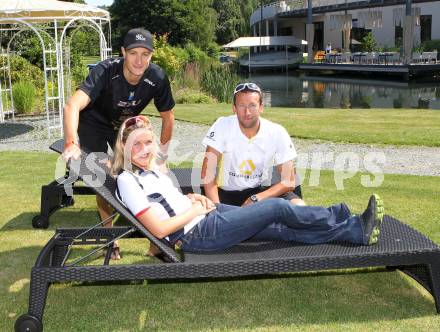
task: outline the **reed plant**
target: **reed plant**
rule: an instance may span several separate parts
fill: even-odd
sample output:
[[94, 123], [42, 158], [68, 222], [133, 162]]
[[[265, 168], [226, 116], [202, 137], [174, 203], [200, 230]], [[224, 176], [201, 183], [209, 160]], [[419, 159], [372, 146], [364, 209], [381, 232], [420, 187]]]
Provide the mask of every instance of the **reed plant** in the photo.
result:
[[231, 101], [232, 93], [235, 87], [240, 81], [239, 77], [229, 66], [217, 65], [211, 65], [202, 72], [201, 83], [202, 89], [214, 97], [220, 102], [225, 103], [230, 103]]
[[23, 81], [19, 81], [13, 85], [12, 91], [13, 93], [13, 97], [14, 107], [18, 114], [19, 113], [24, 114], [28, 113], [32, 113], [35, 104], [35, 100], [37, 92], [35, 86], [30, 82]]
[[231, 100], [232, 91], [241, 79], [239, 77], [230, 66], [220, 65], [213, 61], [210, 63], [205, 63], [193, 62], [186, 64], [176, 76], [173, 82], [173, 89], [177, 95], [180, 90], [185, 90], [185, 95], [188, 95], [189, 91], [193, 91], [199, 94], [207, 94], [219, 102], [224, 103], [224, 102], [229, 103]]
[[174, 81], [174, 86], [178, 89], [185, 89], [200, 90], [200, 64], [191, 62], [186, 64], [180, 71], [180, 72], [176, 74]]

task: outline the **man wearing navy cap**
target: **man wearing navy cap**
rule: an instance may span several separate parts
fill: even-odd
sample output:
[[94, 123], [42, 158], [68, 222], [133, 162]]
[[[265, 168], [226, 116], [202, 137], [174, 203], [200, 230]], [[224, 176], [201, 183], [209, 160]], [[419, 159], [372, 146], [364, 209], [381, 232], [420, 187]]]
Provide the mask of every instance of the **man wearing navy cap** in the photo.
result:
[[[137, 115], [153, 100], [156, 107], [162, 117], [162, 126], [160, 140], [159, 160], [165, 161], [167, 157], [167, 147], [172, 135], [174, 119], [173, 109], [175, 105], [167, 75], [158, 65], [150, 62], [153, 54], [153, 39], [150, 32], [142, 28], [136, 28], [128, 31], [124, 38], [123, 45], [121, 49], [123, 57], [105, 60], [97, 64], [91, 71], [86, 79], [68, 101], [64, 108], [64, 137], [65, 143], [63, 157], [66, 161], [72, 158], [77, 159], [80, 154], [80, 147], [85, 148], [90, 152], [110, 152], [113, 147], [117, 133], [122, 122], [127, 118]], [[97, 196], [98, 209], [102, 220], [107, 219], [112, 210], [101, 198]]]

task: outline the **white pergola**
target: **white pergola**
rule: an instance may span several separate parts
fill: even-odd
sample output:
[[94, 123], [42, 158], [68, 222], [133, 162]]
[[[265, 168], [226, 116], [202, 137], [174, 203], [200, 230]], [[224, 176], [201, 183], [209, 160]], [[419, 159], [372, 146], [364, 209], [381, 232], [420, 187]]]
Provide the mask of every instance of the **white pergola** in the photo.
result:
[[45, 106], [47, 121], [48, 137], [52, 136], [50, 131], [58, 129], [62, 132], [62, 116], [64, 103], [71, 93], [70, 56], [70, 44], [74, 31], [67, 34], [68, 29], [75, 30], [83, 27], [90, 27], [98, 33], [100, 38], [100, 57], [102, 61], [111, 56], [111, 36], [110, 17], [108, 11], [88, 5], [52, 0], [9, 0], [0, 2], [0, 61], [1, 65], [0, 70], [0, 122], [10, 119], [15, 120], [10, 67], [10, 56], [13, 52], [11, 48], [13, 40], [25, 31], [32, 31], [39, 39], [42, 49], [45, 98]]

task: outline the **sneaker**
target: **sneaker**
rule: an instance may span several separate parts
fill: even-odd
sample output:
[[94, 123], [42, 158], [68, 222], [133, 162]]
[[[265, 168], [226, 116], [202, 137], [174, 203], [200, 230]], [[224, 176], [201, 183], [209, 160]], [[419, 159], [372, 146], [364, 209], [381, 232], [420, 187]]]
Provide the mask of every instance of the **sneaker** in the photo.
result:
[[368, 205], [366, 209], [360, 216], [361, 221], [363, 224], [365, 239], [365, 245], [372, 245], [378, 242], [378, 236], [379, 238], [381, 224], [384, 216], [384, 208], [382, 199], [376, 194], [374, 194], [370, 197]]

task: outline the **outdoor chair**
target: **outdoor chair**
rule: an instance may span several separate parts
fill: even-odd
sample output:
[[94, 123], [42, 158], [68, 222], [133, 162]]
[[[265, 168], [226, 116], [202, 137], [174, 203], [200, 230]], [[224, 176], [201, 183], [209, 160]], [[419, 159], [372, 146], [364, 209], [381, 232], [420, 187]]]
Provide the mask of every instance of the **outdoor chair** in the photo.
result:
[[420, 61], [424, 63], [428, 63], [428, 64], [432, 62], [436, 63], [437, 59], [437, 52], [423, 52], [420, 57]]
[[340, 57], [340, 63], [351, 63], [351, 52], [344, 52], [346, 53], [342, 53]]
[[438, 57], [438, 51], [436, 50], [432, 52], [432, 60], [435, 62], [433, 63], [437, 63]]
[[392, 54], [389, 60], [388, 60], [390, 64], [396, 65], [401, 64], [402, 60], [401, 62], [401, 57], [399, 53], [397, 52], [392, 52]]
[[[417, 231], [390, 216], [385, 216], [379, 241], [375, 246], [362, 246], [343, 242], [314, 245], [279, 241], [247, 241], [226, 250], [201, 254], [180, 252], [171, 247], [167, 241], [156, 238], [115, 198], [116, 180], [106, 173], [104, 185], [99, 186], [95, 183], [97, 172], [86, 167], [86, 158], [91, 157], [82, 152], [80, 167], [70, 167], [70, 178], [78, 177], [92, 190], [99, 195], [121, 215], [131, 222], [131, 226], [104, 228], [95, 226], [90, 228], [57, 229], [54, 235], [42, 249], [31, 272], [29, 302], [28, 312], [18, 318], [15, 324], [15, 331], [43, 331], [42, 319], [48, 290], [51, 283], [68, 282], [83, 282], [87, 285], [94, 282], [108, 282], [138, 280], [162, 280], [218, 278], [266, 275], [293, 272], [377, 267], [386, 267], [389, 271], [400, 270], [416, 280], [431, 293], [434, 299], [437, 312], [440, 312], [440, 247]], [[109, 265], [111, 247], [114, 241], [124, 238], [146, 238], [160, 249], [163, 255], [163, 261], [157, 260], [143, 264], [119, 265]], [[175, 169], [172, 178], [179, 183], [183, 193], [192, 191], [191, 178], [187, 173], [181, 173]], [[108, 249], [101, 265], [79, 265], [104, 247]], [[70, 257], [72, 250], [76, 246], [94, 246], [91, 252], [82, 257], [74, 258]], [[61, 153], [63, 145], [63, 141], [57, 141], [51, 148]], [[367, 294], [365, 301], [369, 301]]]
[[362, 58], [363, 56], [362, 52], [356, 52], [352, 53], [352, 60], [354, 64], [361, 64]]
[[367, 52], [365, 58], [365, 62], [368, 64], [374, 64], [378, 63], [378, 53], [374, 52]]

